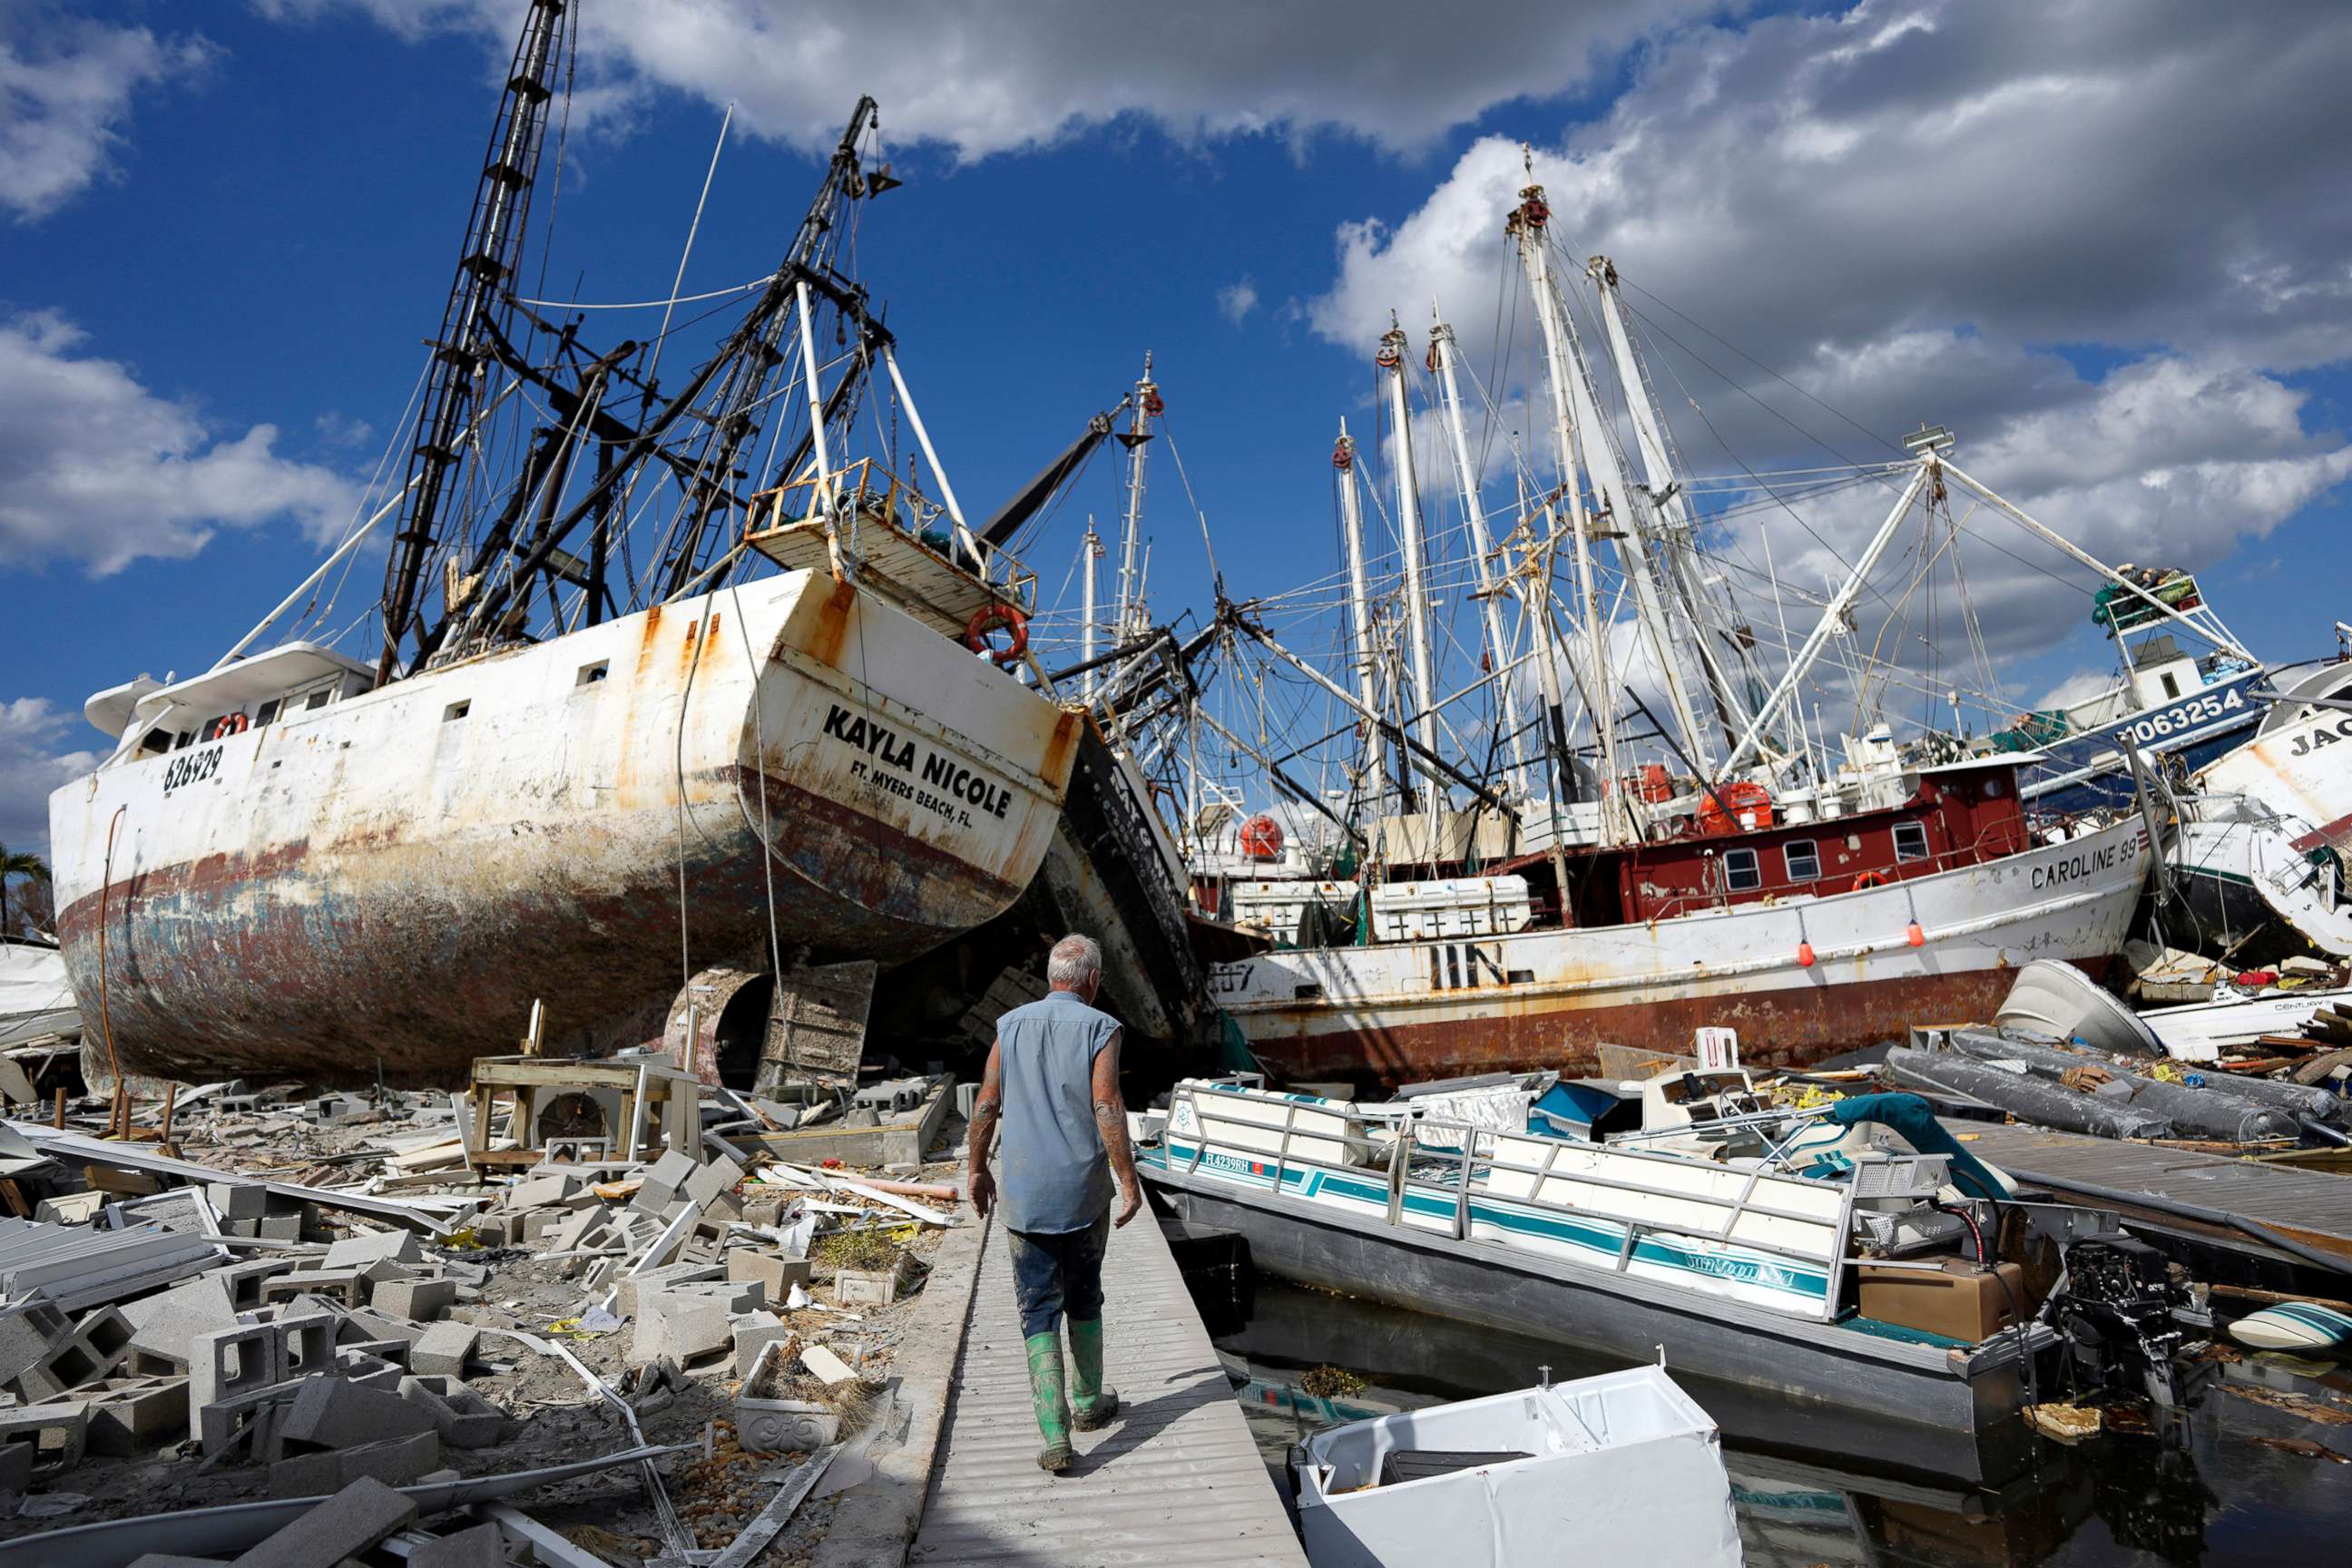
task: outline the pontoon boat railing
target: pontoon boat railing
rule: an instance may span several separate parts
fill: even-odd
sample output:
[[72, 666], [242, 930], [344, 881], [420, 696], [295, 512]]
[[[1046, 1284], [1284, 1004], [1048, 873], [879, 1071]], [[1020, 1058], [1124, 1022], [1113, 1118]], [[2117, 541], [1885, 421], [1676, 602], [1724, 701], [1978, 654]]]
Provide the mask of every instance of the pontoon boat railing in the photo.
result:
[[[1474, 1176], [1484, 1167], [1486, 1196], [1541, 1211], [1626, 1227], [1614, 1271], [1628, 1273], [1643, 1236], [1706, 1241], [1827, 1269], [1824, 1316], [1835, 1316], [1844, 1247], [1851, 1229], [1851, 1190], [1843, 1190], [1834, 1219], [1754, 1201], [1768, 1173], [1756, 1169], [1736, 1197], [1652, 1186], [1595, 1173], [1558, 1171], [1557, 1163], [1563, 1152], [1587, 1152], [1587, 1146], [1538, 1132], [1508, 1132], [1390, 1107], [1351, 1107], [1343, 1110], [1312, 1100], [1285, 1100], [1280, 1127], [1217, 1111], [1227, 1092], [1180, 1085], [1171, 1096], [1166, 1140], [1189, 1137], [1192, 1146], [1183, 1168], [1191, 1175], [1213, 1152], [1261, 1166], [1268, 1162], [1268, 1150], [1212, 1131], [1212, 1123], [1280, 1135], [1271, 1159], [1277, 1194], [1294, 1172], [1360, 1173], [1378, 1167], [1335, 1164], [1293, 1149], [1294, 1139], [1338, 1144], [1384, 1156], [1389, 1187], [1386, 1224], [1401, 1226], [1408, 1188], [1453, 1197], [1453, 1240], [1469, 1239]], [[1666, 1223], [1616, 1211], [1584, 1209], [1543, 1195], [1546, 1182], [1554, 1178], [1662, 1201], [1692, 1204], [1725, 1211], [1720, 1226], [1712, 1229]], [[1813, 1252], [1736, 1234], [1741, 1221], [1750, 1216], [1823, 1228], [1835, 1238], [1832, 1249]], [[1613, 1146], [1591, 1145], [1589, 1152], [1615, 1160], [1639, 1161], [1687, 1170], [1687, 1159]], [[1501, 1157], [1496, 1145], [1505, 1138], [1545, 1144], [1543, 1162], [1532, 1164]], [[1412, 1134], [1422, 1126], [1461, 1134], [1460, 1148], [1422, 1146]], [[1344, 1124], [1348, 1120], [1392, 1121], [1396, 1135], [1384, 1140], [1349, 1132]], [[1497, 1171], [1533, 1177], [1526, 1194], [1496, 1192], [1490, 1183]], [[1441, 1177], [1416, 1177], [1410, 1167], [1416, 1157], [1435, 1163], [1451, 1158], [1454, 1167]], [[1301, 1111], [1342, 1124], [1333, 1130], [1297, 1127]], [[1192, 1107], [1192, 1129], [1179, 1131], [1178, 1107]], [[1242, 1102], [1272, 1109], [1274, 1097], [1263, 1095]]]

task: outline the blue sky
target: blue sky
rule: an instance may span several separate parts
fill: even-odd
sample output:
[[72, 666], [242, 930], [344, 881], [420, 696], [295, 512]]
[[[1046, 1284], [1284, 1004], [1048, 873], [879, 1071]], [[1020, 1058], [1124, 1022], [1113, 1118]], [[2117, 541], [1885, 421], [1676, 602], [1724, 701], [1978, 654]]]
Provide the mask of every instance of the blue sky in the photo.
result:
[[[2035, 6], [2032, 51], [1990, 10], [1925, 3], [1773, 13], [1649, 3], [1564, 21], [1543, 6], [1468, 39], [1416, 6], [1361, 15], [1340, 37], [1210, 37], [1242, 12], [1178, 5], [1157, 39], [1118, 36], [1084, 8], [1012, 8], [971, 37], [970, 15], [877, 6], [866, 38], [810, 11], [807, 40], [719, 4], [689, 26], [664, 7], [592, 1], [547, 288], [595, 301], [664, 294], [725, 102], [740, 104], [685, 287], [712, 289], [769, 270], [808, 196], [829, 130], [868, 87], [905, 185], [869, 209], [860, 256], [967, 509], [984, 512], [1120, 394], [1150, 348], [1177, 445], [1236, 595], [1287, 588], [1335, 567], [1328, 447], [1339, 417], [1369, 431], [1372, 342], [1393, 304], [1419, 343], [1430, 291], [1442, 289], [1475, 361], [1491, 338], [1503, 213], [1528, 141], [1568, 237], [1605, 248], [1665, 303], [1635, 305], [1733, 378], [1655, 342], [1738, 459], [1761, 469], [1832, 461], [1801, 428], [1860, 458], [1925, 417], [1961, 428], [1964, 463], [2111, 558], [2189, 560], [2242, 637], [2276, 658], [2325, 652], [2344, 602], [2352, 337], [2337, 153], [2350, 129], [2333, 87], [2295, 96], [2295, 71], [2337, 82], [2352, 52], [2343, 15], [2325, 6], [2257, 34], [2189, 6]], [[43, 795], [101, 741], [78, 716], [94, 689], [207, 663], [317, 560], [394, 430], [441, 304], [517, 5], [276, 0], [269, 4], [14, 7], [0, 27], [0, 549], [13, 606], [0, 650], [0, 840], [42, 839]], [[2005, 676], [2027, 701], [2102, 659], [2077, 603], [1990, 558], [1977, 584]], [[1152, 472], [1155, 608], [1206, 604], [1198, 534], [1165, 459]], [[1053, 599], [1090, 509], [1108, 522], [1118, 500], [1103, 460], [1029, 555]], [[2244, 83], [2203, 103], [2205, 153], [2181, 146], [2162, 91], [2199, 78]], [[1856, 496], [1815, 509], [1812, 529], [1845, 549], [1875, 518]], [[1668, 411], [1695, 469], [1727, 470], [1726, 452], [1673, 396]], [[1691, 330], [1668, 305], [1817, 395], [1835, 416]], [[1787, 571], [1807, 536], [1762, 520]], [[355, 611], [381, 572], [368, 560], [347, 596]]]

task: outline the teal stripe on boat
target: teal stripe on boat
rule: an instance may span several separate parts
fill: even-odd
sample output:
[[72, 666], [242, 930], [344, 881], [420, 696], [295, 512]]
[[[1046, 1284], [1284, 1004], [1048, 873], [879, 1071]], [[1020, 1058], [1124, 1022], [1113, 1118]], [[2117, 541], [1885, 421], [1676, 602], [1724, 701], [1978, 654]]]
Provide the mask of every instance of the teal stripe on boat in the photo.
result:
[[[1737, 1249], [1701, 1251], [1652, 1237], [1636, 1241], [1633, 1258], [1667, 1269], [1825, 1301], [1830, 1283], [1826, 1269]], [[1622, 1224], [1576, 1221], [1473, 1199], [1470, 1205], [1470, 1219], [1511, 1233], [1560, 1241], [1613, 1262], [1622, 1249], [1625, 1229]], [[1310, 1197], [1325, 1193], [1384, 1208], [1389, 1198], [1386, 1185], [1328, 1172], [1300, 1173], [1283, 1171], [1282, 1188]], [[1273, 1187], [1273, 1173], [1246, 1169], [1276, 1163], [1208, 1152], [1201, 1157], [1200, 1166], [1246, 1184]], [[1408, 1190], [1402, 1205], [1408, 1213], [1451, 1217], [1457, 1205], [1452, 1199]], [[1195, 1149], [1171, 1142], [1163, 1163], [1172, 1170], [1179, 1160], [1190, 1163]]]

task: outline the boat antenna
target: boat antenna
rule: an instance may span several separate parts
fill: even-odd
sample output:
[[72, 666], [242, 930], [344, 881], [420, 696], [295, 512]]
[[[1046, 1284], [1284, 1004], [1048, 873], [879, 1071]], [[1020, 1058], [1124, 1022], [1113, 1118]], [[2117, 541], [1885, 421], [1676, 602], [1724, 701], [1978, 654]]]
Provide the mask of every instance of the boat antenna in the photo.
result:
[[383, 644], [375, 677], [379, 684], [391, 678], [418, 610], [425, 564], [439, 538], [442, 510], [470, 443], [461, 438], [483, 386], [483, 372], [494, 356], [490, 333], [512, 313], [510, 281], [517, 274], [525, 241], [528, 216], [568, 8], [567, 0], [532, 0], [501, 96], [443, 321], [436, 339], [428, 386], [421, 402], [410, 458], [405, 508], [394, 538], [381, 604]]

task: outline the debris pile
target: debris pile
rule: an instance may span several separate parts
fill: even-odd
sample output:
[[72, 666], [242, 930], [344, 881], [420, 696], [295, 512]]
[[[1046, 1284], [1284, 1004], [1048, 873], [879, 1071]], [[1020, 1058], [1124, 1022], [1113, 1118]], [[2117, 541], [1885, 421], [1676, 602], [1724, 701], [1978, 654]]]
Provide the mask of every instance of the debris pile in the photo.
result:
[[[0, 1125], [0, 1563], [337, 1564], [683, 1563], [819, 1524], [824, 1471], [845, 1444], [887, 1440], [894, 1394], [887, 1372], [957, 1194], [910, 1162], [871, 1173], [777, 1158], [762, 1141], [823, 1116], [703, 1085], [657, 1058], [484, 1059], [461, 1094], [299, 1095], [292, 1087], [173, 1086], [164, 1109], [123, 1099], [79, 1121], [59, 1106]], [[915, 1079], [840, 1106], [856, 1123], [944, 1100], [949, 1084]]]

